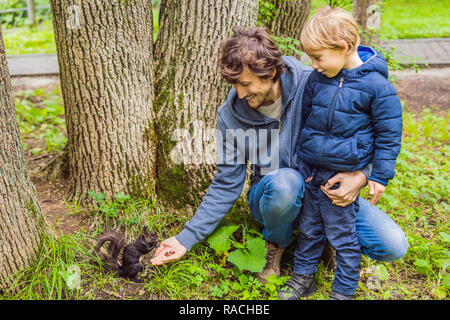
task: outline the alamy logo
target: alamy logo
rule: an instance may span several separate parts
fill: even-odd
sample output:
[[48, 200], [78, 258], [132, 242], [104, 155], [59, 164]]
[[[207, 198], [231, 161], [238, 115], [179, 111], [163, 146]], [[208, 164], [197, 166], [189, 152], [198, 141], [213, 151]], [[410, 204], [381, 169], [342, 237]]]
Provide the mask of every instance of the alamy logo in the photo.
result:
[[171, 136], [171, 141], [177, 141], [177, 143], [171, 151], [170, 158], [174, 163], [179, 164], [244, 164], [248, 161], [253, 164], [258, 164], [261, 168], [261, 174], [266, 174], [279, 168], [279, 133], [278, 129], [258, 129], [250, 128], [246, 130], [242, 129], [226, 129], [224, 133], [218, 129], [206, 128], [203, 121], [195, 121], [190, 129], [175, 129]]
[[67, 28], [72, 30], [75, 29], [80, 29], [81, 27], [81, 10], [79, 6], [77, 5], [72, 5], [67, 7], [66, 12], [68, 16], [66, 20], [66, 24]]

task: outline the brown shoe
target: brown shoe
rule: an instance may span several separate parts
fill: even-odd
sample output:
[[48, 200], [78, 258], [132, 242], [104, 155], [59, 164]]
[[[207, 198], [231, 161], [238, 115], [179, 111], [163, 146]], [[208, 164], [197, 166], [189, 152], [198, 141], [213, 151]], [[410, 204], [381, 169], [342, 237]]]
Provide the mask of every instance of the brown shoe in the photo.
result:
[[273, 273], [276, 277], [280, 276], [280, 264], [282, 255], [286, 247], [282, 247], [275, 243], [266, 240], [265, 245], [267, 249], [266, 256], [267, 263], [262, 271], [257, 273], [256, 274], [259, 280], [263, 283], [267, 283], [267, 277]]

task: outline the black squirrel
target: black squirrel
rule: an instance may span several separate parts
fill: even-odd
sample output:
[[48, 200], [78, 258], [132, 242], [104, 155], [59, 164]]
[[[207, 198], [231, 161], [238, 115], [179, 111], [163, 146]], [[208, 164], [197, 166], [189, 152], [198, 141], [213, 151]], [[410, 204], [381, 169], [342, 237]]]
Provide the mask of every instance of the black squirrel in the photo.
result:
[[[157, 235], [151, 232], [145, 227], [142, 233], [136, 240], [125, 246], [126, 242], [124, 233], [112, 230], [106, 232], [101, 236], [99, 238], [95, 250], [105, 263], [107, 269], [116, 273], [122, 277], [131, 279], [132, 281], [139, 282], [136, 275], [143, 270], [143, 266], [140, 261], [140, 257], [146, 254], [159, 245], [159, 243]], [[106, 255], [102, 254], [100, 251], [105, 242], [109, 242], [109, 244]], [[119, 264], [119, 254], [123, 247], [122, 264]]]

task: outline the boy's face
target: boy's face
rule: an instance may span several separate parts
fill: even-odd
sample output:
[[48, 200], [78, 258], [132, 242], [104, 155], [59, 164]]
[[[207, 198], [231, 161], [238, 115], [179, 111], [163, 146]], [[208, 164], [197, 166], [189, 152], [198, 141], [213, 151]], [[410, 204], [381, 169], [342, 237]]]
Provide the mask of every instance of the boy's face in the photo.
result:
[[276, 100], [274, 94], [274, 88], [275, 84], [272, 79], [263, 79], [259, 77], [253, 73], [245, 66], [242, 72], [237, 80], [233, 85], [237, 92], [239, 99], [246, 99], [246, 100], [250, 108], [256, 109], [264, 105], [269, 105]]
[[347, 61], [346, 58], [348, 57], [343, 52], [343, 50], [337, 49], [325, 49], [309, 49], [305, 51], [311, 59], [312, 63], [312, 67], [321, 73], [330, 78], [336, 76], [344, 67]]

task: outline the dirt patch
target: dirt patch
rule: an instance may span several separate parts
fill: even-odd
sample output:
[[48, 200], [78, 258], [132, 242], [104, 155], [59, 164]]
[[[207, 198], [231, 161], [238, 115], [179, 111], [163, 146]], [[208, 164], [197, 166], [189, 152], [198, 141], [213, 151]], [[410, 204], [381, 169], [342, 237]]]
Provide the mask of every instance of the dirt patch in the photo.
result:
[[72, 214], [68, 207], [66, 205], [66, 193], [68, 188], [67, 181], [62, 179], [56, 179], [52, 181], [48, 181], [39, 178], [31, 177], [32, 183], [34, 184], [39, 202], [43, 213], [48, 223], [52, 225], [58, 237], [59, 236], [65, 234], [73, 234], [88, 227], [87, 219], [84, 219], [83, 214], [81, 213]]
[[448, 112], [450, 104], [450, 94], [449, 90], [450, 86], [450, 76], [445, 77], [433, 76], [425, 76], [418, 74], [420, 75], [411, 75], [407, 77], [400, 77], [394, 84], [397, 90], [398, 95], [403, 103], [403, 106], [406, 111], [420, 113], [425, 108], [430, 108], [435, 113], [441, 116], [445, 116]]
[[59, 85], [59, 76], [30, 76], [26, 77], [11, 77], [12, 87], [12, 91], [15, 92], [26, 90], [33, 90], [39, 88], [46, 89], [54, 87]]

